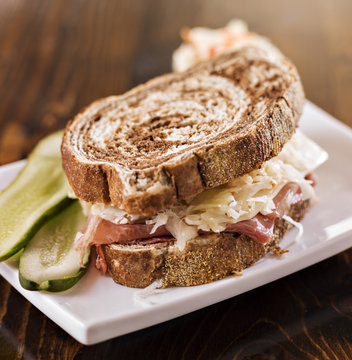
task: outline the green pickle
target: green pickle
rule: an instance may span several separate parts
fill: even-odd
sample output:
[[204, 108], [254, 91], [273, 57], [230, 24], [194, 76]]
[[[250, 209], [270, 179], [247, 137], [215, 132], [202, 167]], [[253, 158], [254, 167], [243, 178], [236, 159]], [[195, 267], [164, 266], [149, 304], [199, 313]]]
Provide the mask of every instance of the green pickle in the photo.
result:
[[74, 249], [74, 240], [76, 233], [82, 229], [86, 221], [78, 201], [75, 202], [50, 220], [43, 226], [26, 247], [20, 258], [19, 269], [19, 277], [21, 285], [25, 288], [29, 290], [63, 291], [71, 287], [82, 277], [86, 270], [89, 262], [89, 250], [87, 253], [81, 266], [80, 261], [79, 252]]
[[[68, 198], [67, 193], [68, 188], [64, 172], [62, 171], [60, 148], [63, 131], [58, 131], [48, 136], [39, 142], [28, 158], [26, 164], [13, 182], [4, 190], [0, 194], [0, 261], [6, 260], [22, 251], [20, 255], [20, 280], [23, 287], [33, 290], [61, 291], [73, 286], [87, 269], [81, 267], [78, 260], [73, 261], [73, 242], [75, 233], [84, 226], [85, 219], [76, 200]], [[88, 265], [89, 257], [88, 254], [84, 262]], [[47, 276], [46, 281], [41, 277], [45, 272]], [[31, 258], [32, 264], [28, 264], [27, 259]], [[46, 241], [42, 240], [45, 233]]]
[[0, 194], [0, 261], [6, 260], [23, 248], [44, 223], [52, 216], [60, 211], [67, 206], [72, 200], [67, 197], [67, 188], [65, 184], [65, 176], [61, 164], [60, 147], [62, 135], [61, 131], [48, 136], [40, 142], [38, 144], [30, 155], [25, 166], [12, 183], [4, 190]]

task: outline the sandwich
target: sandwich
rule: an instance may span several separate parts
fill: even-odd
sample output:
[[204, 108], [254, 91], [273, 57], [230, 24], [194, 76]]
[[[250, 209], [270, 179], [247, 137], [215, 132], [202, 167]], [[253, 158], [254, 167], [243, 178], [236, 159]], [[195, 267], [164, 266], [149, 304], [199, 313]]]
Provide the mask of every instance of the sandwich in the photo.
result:
[[244, 43], [238, 47], [194, 64], [185, 70], [157, 77], [119, 96], [111, 96], [94, 102], [78, 114], [66, 127], [61, 147], [63, 167], [74, 195], [79, 199], [88, 216], [88, 223], [76, 237], [76, 246], [83, 257], [88, 246], [96, 246], [96, 267], [109, 274], [116, 283], [131, 287], [144, 288], [156, 282], [162, 287], [200, 285], [240, 273], [271, 251], [279, 255], [286, 251], [280, 248], [279, 242], [293, 226], [301, 227], [299, 223], [316, 197], [314, 169], [327, 159], [327, 153], [297, 129], [304, 102], [304, 91], [297, 71], [293, 64], [277, 50], [253, 43]]

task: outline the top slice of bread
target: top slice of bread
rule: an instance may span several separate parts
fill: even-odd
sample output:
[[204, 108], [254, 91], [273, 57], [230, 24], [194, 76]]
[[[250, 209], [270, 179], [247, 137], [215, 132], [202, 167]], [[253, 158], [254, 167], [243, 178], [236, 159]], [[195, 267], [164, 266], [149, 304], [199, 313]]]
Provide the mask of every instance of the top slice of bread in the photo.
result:
[[168, 74], [154, 79], [120, 96], [113, 96], [96, 101], [82, 111], [67, 125], [62, 144], [63, 166], [71, 186], [80, 199], [90, 202], [110, 203], [131, 214], [150, 216], [178, 201], [194, 196], [206, 189], [215, 187], [260, 167], [262, 163], [277, 155], [295, 131], [304, 104], [304, 93], [299, 76], [294, 66], [287, 58], [273, 55], [260, 48], [248, 46], [199, 64], [185, 72]]

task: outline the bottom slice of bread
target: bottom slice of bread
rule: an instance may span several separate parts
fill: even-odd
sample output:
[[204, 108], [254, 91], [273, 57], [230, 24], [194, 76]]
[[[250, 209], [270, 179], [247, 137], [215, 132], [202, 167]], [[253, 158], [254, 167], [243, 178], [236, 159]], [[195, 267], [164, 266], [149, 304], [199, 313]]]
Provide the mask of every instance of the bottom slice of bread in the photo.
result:
[[[182, 252], [171, 242], [159, 243], [148, 245], [125, 245], [115, 244], [102, 246], [107, 264], [108, 272], [116, 283], [131, 287], [144, 288], [160, 278], [164, 287], [175, 286], [187, 286], [198, 285], [211, 282], [239, 272], [253, 264], [271, 250], [275, 253], [280, 253], [278, 243], [293, 226], [283, 219], [276, 219], [272, 238], [265, 244], [261, 244], [244, 235], [226, 233], [203, 235], [189, 241]], [[286, 214], [298, 222], [303, 218], [309, 207], [309, 199], [293, 205]]]

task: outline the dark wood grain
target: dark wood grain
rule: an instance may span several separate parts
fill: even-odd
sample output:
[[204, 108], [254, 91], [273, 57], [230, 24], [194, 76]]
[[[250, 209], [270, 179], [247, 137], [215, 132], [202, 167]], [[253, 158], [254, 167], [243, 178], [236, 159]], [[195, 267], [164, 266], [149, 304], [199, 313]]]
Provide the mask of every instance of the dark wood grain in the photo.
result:
[[[352, 93], [352, 2], [344, 0], [300, 0], [280, 2], [273, 0], [260, 1], [206, 0], [180, 1], [150, 0], [113, 1], [109, 0], [1, 0], [0, 8], [0, 165], [25, 157], [41, 137], [65, 125], [72, 116], [96, 98], [121, 93], [133, 86], [170, 70], [170, 58], [173, 50], [180, 42], [178, 32], [182, 26], [221, 26], [234, 17], [244, 18], [252, 29], [271, 38], [296, 64], [302, 77], [308, 98], [347, 124], [352, 127], [351, 105]], [[228, 300], [165, 323], [89, 347], [78, 343], [28, 302], [0, 276], [0, 359], [233, 359], [352, 359], [352, 249], [340, 254], [288, 277]]]

